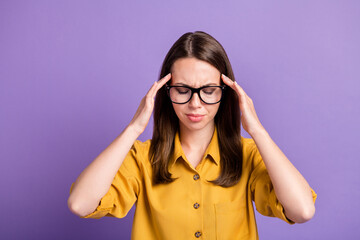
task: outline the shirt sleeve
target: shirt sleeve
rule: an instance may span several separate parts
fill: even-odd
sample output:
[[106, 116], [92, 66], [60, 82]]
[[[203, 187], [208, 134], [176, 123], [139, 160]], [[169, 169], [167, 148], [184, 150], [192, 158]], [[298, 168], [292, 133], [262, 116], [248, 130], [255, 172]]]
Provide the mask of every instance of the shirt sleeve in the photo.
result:
[[[250, 187], [252, 200], [255, 202], [255, 206], [258, 212], [264, 216], [275, 217], [279, 218], [290, 224], [296, 223], [286, 217], [283, 206], [282, 205], [277, 198], [276, 194], [266, 167], [258, 150], [254, 142], [251, 155], [253, 158], [253, 163], [255, 167], [250, 176]], [[313, 189], [311, 189], [312, 193], [313, 200], [314, 204], [317, 196], [317, 195]]]
[[[129, 152], [125, 158], [121, 166], [115, 176], [109, 190], [101, 199], [98, 206], [95, 211], [80, 218], [93, 218], [98, 219], [107, 216], [112, 217], [121, 218], [125, 217], [136, 201], [139, 194], [141, 190], [141, 179], [140, 168], [138, 164], [137, 159], [139, 156], [138, 141], [137, 139]], [[71, 192], [74, 182], [71, 186], [70, 191]]]

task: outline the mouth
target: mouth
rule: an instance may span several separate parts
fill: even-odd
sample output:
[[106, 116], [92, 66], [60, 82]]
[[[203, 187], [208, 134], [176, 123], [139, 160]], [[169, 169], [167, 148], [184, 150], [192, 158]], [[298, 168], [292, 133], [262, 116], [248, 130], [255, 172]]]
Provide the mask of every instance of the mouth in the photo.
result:
[[190, 121], [194, 122], [198, 122], [202, 120], [204, 117], [204, 115], [198, 114], [186, 114], [186, 115]]

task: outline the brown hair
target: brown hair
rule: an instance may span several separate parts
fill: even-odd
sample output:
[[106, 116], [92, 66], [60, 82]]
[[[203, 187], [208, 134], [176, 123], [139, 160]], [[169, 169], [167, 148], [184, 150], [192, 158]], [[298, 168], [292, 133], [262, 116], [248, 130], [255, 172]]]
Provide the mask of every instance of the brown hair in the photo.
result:
[[[217, 128], [219, 143], [221, 172], [217, 179], [209, 181], [219, 186], [228, 187], [235, 185], [240, 179], [242, 171], [242, 152], [240, 130], [240, 112], [238, 96], [234, 90], [228, 87], [223, 97], [214, 120]], [[154, 114], [154, 126], [153, 133], [149, 155], [153, 168], [153, 180], [154, 184], [165, 183], [169, 183], [175, 180], [171, 175], [168, 168], [170, 161], [174, 151], [174, 143], [175, 135], [179, 128], [179, 121], [164, 86], [158, 92], [155, 99]], [[198, 31], [193, 33], [190, 32], [183, 35], [176, 41], [167, 54], [163, 62], [159, 78], [160, 79], [169, 73], [174, 62], [178, 59], [192, 57], [207, 62], [234, 81], [235, 79], [230, 62], [224, 49], [218, 41], [205, 32]]]

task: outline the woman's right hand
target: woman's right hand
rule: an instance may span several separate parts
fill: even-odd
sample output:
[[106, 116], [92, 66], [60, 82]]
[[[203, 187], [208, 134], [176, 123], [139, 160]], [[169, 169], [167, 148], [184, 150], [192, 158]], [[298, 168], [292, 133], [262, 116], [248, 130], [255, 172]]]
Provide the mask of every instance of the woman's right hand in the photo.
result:
[[134, 116], [129, 125], [130, 126], [136, 131], [140, 134], [144, 131], [150, 119], [154, 106], [154, 99], [158, 90], [167, 82], [171, 79], [171, 72], [164, 77], [158, 81], [155, 82], [152, 86], [148, 92], [143, 98], [141, 101], [139, 106]]

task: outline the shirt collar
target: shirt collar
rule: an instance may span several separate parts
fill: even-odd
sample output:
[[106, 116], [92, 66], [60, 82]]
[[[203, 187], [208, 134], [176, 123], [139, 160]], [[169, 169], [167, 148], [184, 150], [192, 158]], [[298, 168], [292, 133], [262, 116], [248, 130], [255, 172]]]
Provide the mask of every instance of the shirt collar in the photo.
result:
[[[205, 157], [210, 156], [210, 160], [211, 158], [217, 166], [218, 164], [219, 166], [220, 156], [218, 141], [217, 129], [215, 125], [215, 127], [214, 132], [211, 140], [205, 152]], [[178, 159], [182, 158], [185, 159], [185, 155], [181, 146], [179, 134], [179, 131], [177, 131], [174, 141], [174, 152], [172, 161], [171, 166], [172, 167], [174, 166]]]

